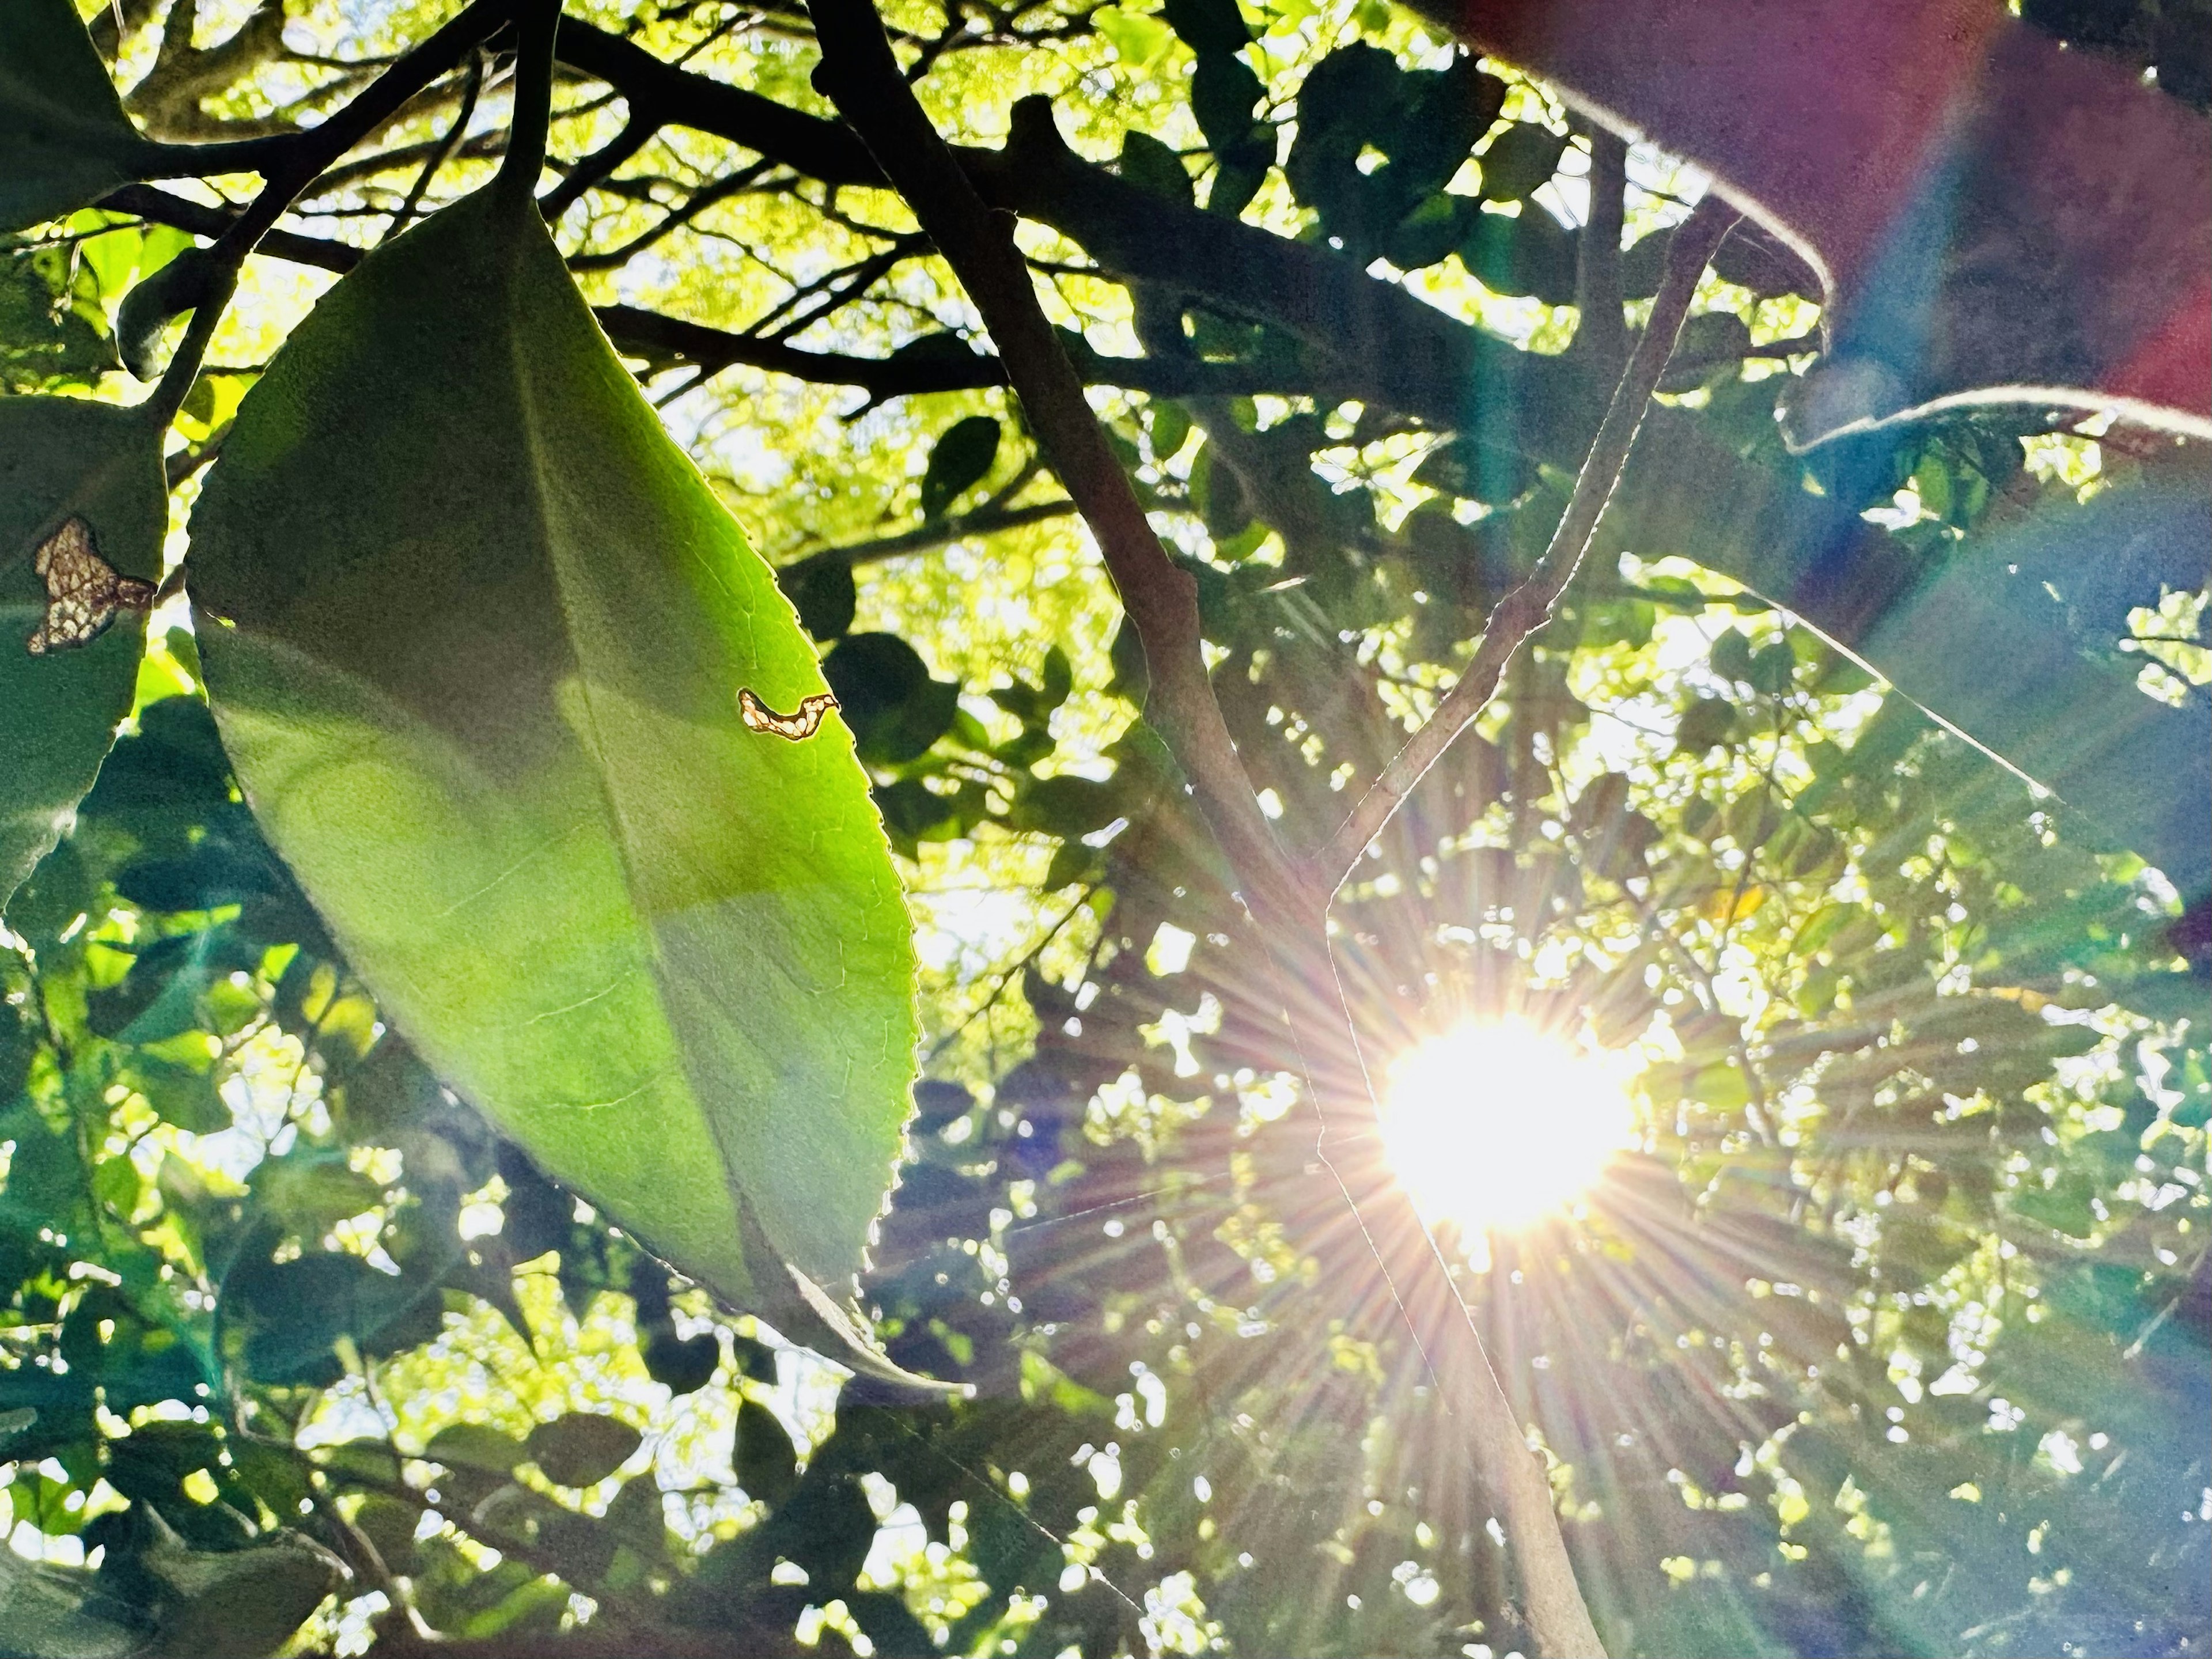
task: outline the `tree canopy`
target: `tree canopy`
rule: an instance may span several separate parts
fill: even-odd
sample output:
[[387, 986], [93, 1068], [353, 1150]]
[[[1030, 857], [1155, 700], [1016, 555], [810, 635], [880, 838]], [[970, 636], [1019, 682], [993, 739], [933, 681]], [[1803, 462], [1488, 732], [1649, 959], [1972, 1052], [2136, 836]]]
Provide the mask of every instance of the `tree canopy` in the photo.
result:
[[[1698, 164], [1613, 134], [1539, 76], [1382, 0], [0, 0], [0, 1655], [1334, 1655], [1563, 1652], [1563, 1606], [1616, 1654], [2199, 1654], [2212, 1637], [2212, 831], [2205, 443], [2057, 398], [1968, 401], [1806, 441], [1834, 295], [1784, 230], [1726, 209]], [[2199, 6], [2027, 3], [2022, 26], [2148, 82], [2156, 118], [2205, 125], [2212, 28]], [[1587, 1184], [1512, 1221], [1472, 1204], [1565, 1137], [1585, 1065], [1630, 1114]], [[1390, 1137], [1421, 1055], [1462, 1113], [1439, 1141]], [[2035, 301], [1972, 288], [1995, 333]]]

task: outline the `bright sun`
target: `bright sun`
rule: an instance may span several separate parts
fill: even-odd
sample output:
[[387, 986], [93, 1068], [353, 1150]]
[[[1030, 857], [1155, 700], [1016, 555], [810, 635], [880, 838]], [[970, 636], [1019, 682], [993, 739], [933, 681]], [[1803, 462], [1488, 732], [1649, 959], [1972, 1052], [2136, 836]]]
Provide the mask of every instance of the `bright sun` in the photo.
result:
[[1392, 1066], [1383, 1107], [1383, 1136], [1393, 1168], [1420, 1212], [1431, 1224], [1455, 1222], [1470, 1247], [1479, 1247], [1486, 1231], [1519, 1227], [1571, 1202], [1596, 1179], [1609, 1158], [1632, 1140], [1636, 1124], [1620, 1070], [1518, 1023], [1465, 1024], [1418, 1046]]

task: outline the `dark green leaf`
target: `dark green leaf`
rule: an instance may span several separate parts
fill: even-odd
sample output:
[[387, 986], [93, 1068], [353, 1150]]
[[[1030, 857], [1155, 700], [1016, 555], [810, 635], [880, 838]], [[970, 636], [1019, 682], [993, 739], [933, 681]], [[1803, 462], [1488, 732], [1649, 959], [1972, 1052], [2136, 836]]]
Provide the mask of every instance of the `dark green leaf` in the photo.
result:
[[1413, 200], [1442, 190], [1453, 179], [1474, 146], [1494, 122], [1505, 98], [1504, 82], [1479, 69], [1473, 56], [1461, 56], [1447, 70], [1413, 71], [1404, 78], [1408, 97], [1388, 138], [1389, 169], [1395, 188], [1405, 198]]
[[341, 1374], [332, 1348], [342, 1336], [365, 1343], [381, 1336], [385, 1351], [436, 1334], [441, 1308], [430, 1287], [382, 1273], [358, 1256], [311, 1249], [308, 1253], [282, 1263], [250, 1255], [234, 1267], [222, 1285], [219, 1315], [225, 1347], [262, 1380], [326, 1385]]
[[1272, 160], [1273, 136], [1255, 125], [1253, 113], [1265, 91], [1257, 76], [1240, 57], [1202, 56], [1194, 70], [1190, 94], [1192, 111], [1216, 156], [1224, 161], [1249, 162], [1258, 158], [1253, 153], [1264, 143]]
[[1437, 263], [1458, 248], [1473, 223], [1473, 216], [1479, 209], [1473, 198], [1438, 192], [1419, 204], [1392, 229], [1384, 245], [1384, 257], [1404, 270], [1421, 269]]
[[850, 1589], [866, 1560], [878, 1528], [873, 1510], [857, 1478], [841, 1474], [825, 1478], [816, 1474], [805, 1480], [777, 1510], [774, 1518], [775, 1535], [781, 1550], [809, 1574], [810, 1589], [833, 1594]]
[[1794, 684], [1796, 664], [1796, 654], [1788, 640], [1784, 640], [1765, 646], [1753, 654], [1743, 676], [1754, 689], [1767, 695], [1777, 696], [1789, 692]]
[[1194, 198], [1191, 178], [1177, 152], [1147, 133], [1131, 130], [1123, 138], [1119, 167], [1121, 177], [1174, 201], [1188, 205]]
[[1715, 641], [1710, 653], [1713, 672], [1723, 678], [1733, 681], [1748, 681], [1751, 675], [1752, 649], [1749, 638], [1739, 629], [1730, 629], [1723, 631]]
[[1414, 481], [1455, 496], [1498, 505], [1516, 500], [1534, 486], [1539, 473], [1533, 456], [1463, 434], [1431, 449], [1415, 471]]
[[1207, 212], [1230, 217], [1237, 217], [1255, 197], [1265, 180], [1267, 167], [1263, 163], [1250, 159], [1224, 162], [1218, 167], [1204, 207]]
[[743, 1376], [771, 1386], [778, 1382], [778, 1369], [775, 1351], [757, 1339], [734, 1334], [732, 1338], [732, 1353], [737, 1370]]
[[[0, 398], [0, 906], [46, 853], [88, 788], [131, 702], [149, 585], [124, 592], [85, 560], [93, 558], [129, 580], [149, 585], [160, 573], [168, 507], [157, 430], [137, 412], [76, 398]], [[49, 618], [49, 583], [64, 571], [83, 572], [93, 583], [92, 602], [80, 616]], [[42, 579], [35, 566], [41, 547], [52, 547], [56, 577]], [[88, 643], [66, 643], [104, 618], [108, 625]], [[35, 653], [26, 647], [34, 633], [55, 644]], [[46, 634], [50, 620], [63, 624], [59, 638]]]
[[850, 629], [856, 611], [857, 591], [851, 564], [841, 558], [817, 559], [809, 558], [777, 572], [778, 583], [796, 609], [801, 626], [817, 641], [830, 641], [840, 637]]
[[355, 1516], [352, 1522], [374, 1547], [384, 1565], [395, 1574], [407, 1574], [414, 1571], [416, 1554], [415, 1533], [422, 1514], [415, 1506], [381, 1493], [369, 1493]]
[[1471, 225], [1458, 250], [1464, 264], [1484, 285], [1500, 294], [1534, 297], [1547, 304], [1566, 304], [1574, 298], [1577, 234], [1563, 228], [1541, 207], [1527, 204], [1516, 217], [1483, 210], [1469, 216]]
[[928, 1631], [896, 1595], [884, 1591], [863, 1591], [845, 1597], [851, 1616], [873, 1645], [875, 1652], [889, 1659], [933, 1659], [939, 1650], [931, 1640]]
[[125, 367], [141, 381], [158, 379], [161, 369], [161, 342], [171, 322], [204, 304], [215, 287], [220, 269], [205, 249], [187, 249], [139, 282], [124, 298], [117, 313], [116, 343]]
[[525, 1449], [547, 1478], [564, 1486], [580, 1487], [593, 1485], [614, 1474], [640, 1447], [642, 1437], [635, 1427], [612, 1416], [589, 1413], [572, 1413], [532, 1429]]
[[532, 1455], [520, 1440], [482, 1424], [458, 1423], [440, 1430], [423, 1449], [428, 1459], [451, 1468], [505, 1474]]
[[1678, 753], [1701, 756], [1715, 746], [1728, 741], [1735, 722], [1735, 708], [1724, 699], [1699, 696], [1693, 701], [1682, 716], [1676, 732]]
[[166, 1121], [196, 1134], [212, 1134], [231, 1127], [232, 1115], [217, 1087], [212, 1065], [196, 1066], [179, 1060], [166, 1060], [142, 1052], [131, 1059], [131, 1079], [153, 1110]]
[[1662, 277], [1673, 233], [1671, 228], [1649, 233], [1637, 240], [1623, 254], [1620, 265], [1620, 277], [1624, 297], [1632, 300], [1650, 299], [1656, 295]]
[[957, 709], [958, 685], [933, 679], [919, 654], [904, 641], [887, 633], [848, 634], [822, 662], [822, 673], [840, 701], [842, 713], [863, 758], [884, 764], [901, 764], [923, 755], [951, 726]]
[[1146, 411], [1147, 431], [1154, 459], [1164, 465], [1178, 455], [1188, 441], [1193, 424], [1188, 412], [1182, 404], [1157, 398], [1148, 404]]
[[1125, 616], [1119, 623], [1109, 642], [1109, 654], [1113, 673], [1109, 688], [1141, 708], [1146, 700], [1149, 684], [1149, 672], [1140, 637]]
[[0, 391], [16, 395], [48, 389], [58, 385], [90, 386], [100, 372], [116, 366], [113, 348], [91, 319], [95, 307], [70, 303], [66, 262], [48, 257], [59, 250], [24, 250], [0, 253]]
[[1002, 435], [999, 422], [992, 416], [977, 415], [963, 418], [943, 434], [931, 451], [921, 487], [921, 507], [926, 520], [943, 517], [961, 494], [985, 478], [995, 459]]
[[1566, 144], [1565, 136], [1531, 123], [1516, 122], [1495, 134], [1480, 158], [1482, 196], [1491, 201], [1523, 201], [1554, 175]]
[[648, 1375], [678, 1396], [696, 1392], [712, 1378], [720, 1362], [720, 1346], [712, 1331], [702, 1332], [689, 1338], [680, 1338], [672, 1328], [650, 1334], [643, 1346], [642, 1356]]
[[749, 1495], [775, 1509], [782, 1504], [797, 1485], [797, 1453], [788, 1433], [775, 1413], [759, 1402], [748, 1399], [740, 1403], [737, 1416], [732, 1453], [733, 1468], [738, 1485]]
[[1073, 666], [1065, 651], [1057, 643], [1047, 650], [1039, 690], [1040, 708], [1047, 713], [1058, 708], [1066, 702], [1073, 689]]
[[4, 28], [0, 28], [0, 231], [17, 230], [64, 215], [140, 176], [153, 148], [134, 129], [70, 0], [9, 0]]
[[1325, 232], [1352, 246], [1382, 235], [1412, 206], [1358, 169], [1360, 155], [1378, 135], [1378, 112], [1397, 112], [1403, 106], [1403, 72], [1390, 52], [1361, 42], [1334, 50], [1310, 72], [1299, 90], [1297, 136], [1285, 162], [1285, 174], [1300, 201], [1321, 212]]
[[1200, 57], [1237, 52], [1251, 37], [1235, 0], [1166, 0], [1161, 13], [1179, 38]]
[[193, 589], [211, 698], [247, 798], [382, 1006], [429, 1062], [557, 1176], [651, 1240], [656, 1253], [730, 1299], [772, 1306], [809, 1331], [842, 1319], [819, 1285], [848, 1285], [897, 1156], [913, 1061], [912, 952], [896, 878], [861, 774], [835, 720], [804, 742], [747, 731], [738, 715], [740, 686], [786, 709], [823, 684], [787, 600], [606, 346], [531, 206], [492, 191], [464, 200], [373, 255], [326, 296], [253, 388], [194, 514]]

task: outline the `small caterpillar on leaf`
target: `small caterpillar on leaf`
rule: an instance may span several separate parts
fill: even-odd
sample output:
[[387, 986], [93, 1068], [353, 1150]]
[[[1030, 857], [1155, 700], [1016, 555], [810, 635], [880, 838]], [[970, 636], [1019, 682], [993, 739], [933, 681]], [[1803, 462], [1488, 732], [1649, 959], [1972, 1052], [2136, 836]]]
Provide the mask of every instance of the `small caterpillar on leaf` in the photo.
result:
[[748, 687], [738, 691], [738, 702], [744, 724], [752, 732], [779, 736], [795, 743], [814, 735], [826, 714], [840, 706], [835, 696], [826, 692], [805, 696], [793, 714], [781, 714], [769, 707]]

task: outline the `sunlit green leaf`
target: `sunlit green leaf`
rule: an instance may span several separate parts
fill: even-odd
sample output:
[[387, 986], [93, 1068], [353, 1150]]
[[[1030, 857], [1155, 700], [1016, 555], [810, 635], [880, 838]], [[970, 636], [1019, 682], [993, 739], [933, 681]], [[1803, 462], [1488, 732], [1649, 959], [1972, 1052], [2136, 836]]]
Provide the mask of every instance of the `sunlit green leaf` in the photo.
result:
[[908, 922], [863, 777], [836, 719], [801, 742], [744, 727], [739, 688], [787, 709], [823, 684], [787, 602], [692, 466], [669, 441], [592, 322], [535, 215], [489, 192], [447, 210], [368, 260], [319, 306], [252, 392], [196, 514], [192, 586], [211, 696], [246, 796], [365, 979], [440, 1075], [480, 1105], [555, 1176], [603, 1206], [685, 1272], [735, 1301], [835, 1311], [814, 1286], [849, 1283], [900, 1147], [915, 1033]]

